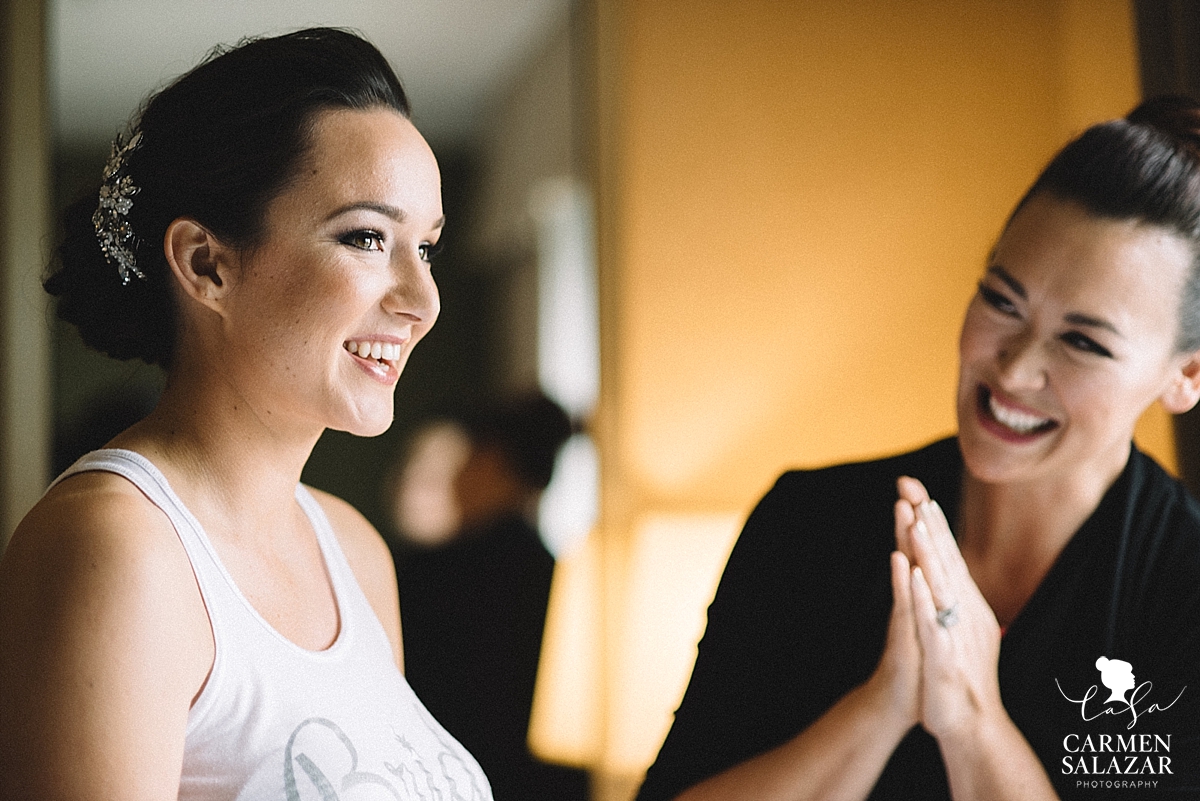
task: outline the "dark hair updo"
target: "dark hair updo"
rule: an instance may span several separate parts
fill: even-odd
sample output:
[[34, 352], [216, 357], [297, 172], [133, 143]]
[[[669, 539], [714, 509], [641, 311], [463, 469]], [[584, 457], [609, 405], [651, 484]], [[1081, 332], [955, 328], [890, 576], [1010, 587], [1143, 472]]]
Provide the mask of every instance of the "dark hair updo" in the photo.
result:
[[169, 368], [175, 351], [176, 325], [169, 270], [162, 247], [166, 228], [178, 217], [191, 217], [234, 248], [252, 248], [261, 237], [266, 206], [291, 181], [311, 143], [312, 127], [318, 112], [328, 109], [390, 107], [408, 118], [409, 104], [397, 76], [377, 49], [354, 33], [319, 27], [276, 37], [245, 40], [232, 49], [216, 47], [199, 65], [151, 98], [133, 127], [141, 139], [125, 158], [125, 172], [137, 188], [128, 217], [136, 241], [133, 249], [138, 270], [146, 276], [123, 284], [119, 273], [101, 249], [92, 220], [99, 201], [97, 190], [74, 204], [64, 214], [65, 234], [54, 271], [44, 282], [45, 290], [58, 297], [57, 316], [76, 325], [85, 343], [117, 359], [137, 358]]
[[1017, 206], [1014, 215], [1035, 195], [1044, 193], [1079, 204], [1096, 217], [1120, 220], [1135, 220], [1160, 226], [1187, 240], [1194, 254], [1181, 297], [1176, 347], [1180, 352], [1200, 349], [1200, 103], [1183, 96], [1161, 96], [1143, 102], [1125, 118], [1092, 126], [1055, 156]]
[[466, 420], [465, 425], [470, 438], [477, 447], [497, 449], [524, 483], [533, 489], [544, 490], [550, 482], [558, 453], [572, 434], [572, 424], [565, 411], [555, 402], [539, 392], [514, 397], [487, 409]]

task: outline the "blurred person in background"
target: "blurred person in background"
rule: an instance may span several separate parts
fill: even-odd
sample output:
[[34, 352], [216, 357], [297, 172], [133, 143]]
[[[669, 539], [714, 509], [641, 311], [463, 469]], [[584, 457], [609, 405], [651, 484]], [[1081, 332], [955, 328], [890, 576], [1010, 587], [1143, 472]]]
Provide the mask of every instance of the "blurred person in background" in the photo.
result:
[[[398, 511], [397, 528], [408, 535], [393, 545], [404, 618], [403, 632], [408, 680], [435, 716], [474, 754], [487, 774], [497, 801], [582, 801], [587, 795], [586, 773], [542, 763], [528, 751], [527, 734], [554, 562], [535, 525], [538, 500], [551, 479], [557, 454], [573, 431], [566, 413], [551, 400], [537, 393], [511, 398], [455, 424], [444, 420], [424, 429], [413, 443], [391, 506]], [[451, 534], [443, 533], [446, 519], [458, 522]], [[466, 454], [457, 446], [465, 432]]]
[[402, 459], [394, 467], [385, 480], [384, 499], [394, 527], [393, 545], [403, 547], [429, 548], [448, 542], [459, 532], [462, 516], [455, 490], [456, 481], [471, 452], [471, 442], [463, 425], [453, 418], [442, 418], [423, 424], [411, 435]]

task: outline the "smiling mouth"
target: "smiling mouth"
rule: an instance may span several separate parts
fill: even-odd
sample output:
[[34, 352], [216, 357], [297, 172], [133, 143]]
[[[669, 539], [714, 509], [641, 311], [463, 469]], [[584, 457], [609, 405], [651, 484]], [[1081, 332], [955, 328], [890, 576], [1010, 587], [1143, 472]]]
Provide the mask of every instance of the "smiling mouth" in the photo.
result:
[[1059, 423], [1052, 419], [1036, 415], [1005, 405], [985, 386], [981, 385], [978, 391], [977, 405], [981, 418], [994, 429], [1001, 429], [997, 432], [1020, 438], [1028, 438], [1035, 437], [1059, 427]]
[[350, 340], [344, 343], [344, 348], [351, 353], [363, 359], [372, 359], [379, 362], [393, 362], [399, 358], [402, 351], [402, 345], [392, 343]]

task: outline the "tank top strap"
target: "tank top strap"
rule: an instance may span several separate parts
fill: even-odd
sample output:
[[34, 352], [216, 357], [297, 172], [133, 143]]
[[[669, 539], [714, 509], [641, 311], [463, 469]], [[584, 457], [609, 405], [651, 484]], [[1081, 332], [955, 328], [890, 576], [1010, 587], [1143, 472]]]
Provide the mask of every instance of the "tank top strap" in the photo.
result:
[[356, 627], [374, 620], [375, 616], [348, 562], [323, 508], [307, 487], [297, 483], [295, 497], [313, 528], [328, 571], [338, 605], [343, 627]]
[[114, 473], [128, 480], [165, 514], [175, 530], [185, 550], [200, 588], [210, 619], [222, 608], [238, 607], [242, 596], [223, 564], [199, 522], [186, 507], [170, 486], [165, 476], [149, 459], [137, 452], [123, 449], [102, 449], [85, 454], [52, 482], [51, 488], [70, 476], [85, 472], [99, 471]]
[[156, 506], [166, 515], [176, 530], [194, 566], [198, 556], [216, 557], [202, 527], [171, 488], [166, 478], [150, 460], [139, 453], [123, 449], [103, 449], [88, 453], [79, 459], [53, 481], [51, 488], [70, 476], [85, 472], [99, 471], [117, 474], [131, 482]]
[[88, 453], [81, 457], [53, 480], [48, 489], [52, 488], [67, 478], [80, 473], [96, 471], [109, 472], [120, 475], [130, 481], [157, 506], [170, 516], [172, 501], [178, 501], [162, 473], [149, 459], [134, 451], [113, 448], [96, 450]]

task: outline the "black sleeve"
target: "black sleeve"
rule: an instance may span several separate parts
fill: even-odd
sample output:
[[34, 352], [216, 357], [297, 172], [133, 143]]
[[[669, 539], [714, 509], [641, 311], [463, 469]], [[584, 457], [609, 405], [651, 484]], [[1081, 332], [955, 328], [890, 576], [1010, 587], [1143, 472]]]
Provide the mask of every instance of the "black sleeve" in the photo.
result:
[[[638, 801], [669, 800], [688, 787], [782, 743], [799, 733], [850, 689], [868, 677], [881, 652], [890, 602], [887, 555], [891, 548], [891, 493], [864, 505], [861, 476], [850, 477], [837, 470], [785, 474], [754, 510], [733, 550], [712, 605], [693, 674], [671, 730], [638, 795]], [[861, 536], [864, 526], [881, 536]]]
[[[1144, 699], [1137, 705], [1144, 710], [1134, 730], [1170, 734], [1171, 775], [1160, 776], [1163, 798], [1200, 799], [1200, 507], [1190, 500], [1174, 509], [1175, 514], [1166, 524], [1152, 551], [1156, 568], [1142, 575], [1141, 582], [1131, 587], [1131, 594], [1138, 602], [1140, 619], [1133, 626], [1137, 633], [1127, 658], [1134, 663], [1139, 684], [1146, 683]], [[1150, 712], [1152, 702], [1164, 708]]]

